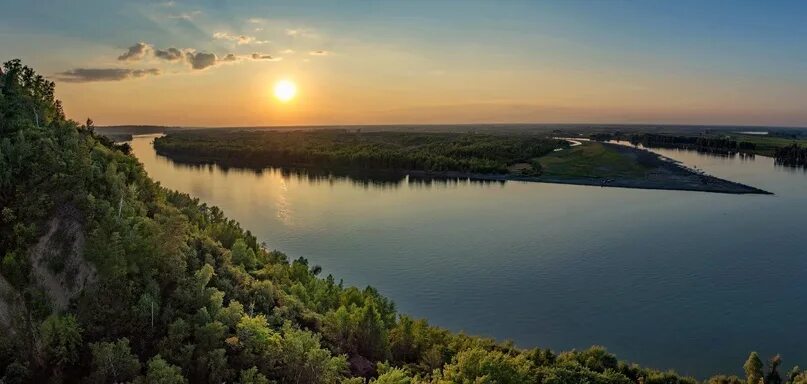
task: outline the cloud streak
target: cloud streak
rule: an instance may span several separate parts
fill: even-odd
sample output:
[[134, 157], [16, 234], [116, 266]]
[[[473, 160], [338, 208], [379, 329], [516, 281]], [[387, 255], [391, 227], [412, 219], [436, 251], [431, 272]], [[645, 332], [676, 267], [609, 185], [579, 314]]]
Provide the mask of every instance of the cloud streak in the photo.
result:
[[238, 60], [238, 57], [235, 55], [231, 53], [226, 55], [218, 61], [225, 62], [233, 62]]
[[283, 59], [279, 57], [274, 57], [268, 54], [257, 53], [253, 53], [250, 57], [254, 60], [260, 60], [279, 61]]
[[295, 29], [286, 29], [285, 31], [286, 35], [291, 37], [308, 38], [316, 38], [320, 36], [312, 30], [303, 28], [297, 28]]
[[193, 10], [195, 11], [188, 12], [184, 12], [179, 14], [173, 15], [169, 15], [168, 18], [171, 19], [176, 19], [180, 20], [191, 21], [195, 19], [198, 16], [202, 14], [202, 12], [198, 10]]
[[110, 81], [119, 81], [134, 78], [141, 78], [147, 76], [155, 76], [160, 74], [159, 70], [155, 68], [145, 69], [111, 68], [76, 68], [64, 72], [58, 73], [57, 76], [61, 81], [80, 83], [87, 82]]
[[238, 45], [255, 44], [264, 44], [269, 41], [259, 40], [254, 36], [242, 35], [236, 35], [230, 34], [226, 32], [217, 32], [213, 34], [213, 38], [219, 40], [224, 40], [236, 42]]

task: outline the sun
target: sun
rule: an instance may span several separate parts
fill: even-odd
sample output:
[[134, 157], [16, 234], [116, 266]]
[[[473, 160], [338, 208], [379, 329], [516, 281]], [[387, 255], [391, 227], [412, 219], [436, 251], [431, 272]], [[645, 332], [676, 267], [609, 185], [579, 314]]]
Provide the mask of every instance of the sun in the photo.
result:
[[274, 87], [274, 95], [279, 101], [283, 102], [287, 102], [295, 98], [297, 92], [297, 88], [294, 82], [287, 80], [281, 80], [276, 83]]

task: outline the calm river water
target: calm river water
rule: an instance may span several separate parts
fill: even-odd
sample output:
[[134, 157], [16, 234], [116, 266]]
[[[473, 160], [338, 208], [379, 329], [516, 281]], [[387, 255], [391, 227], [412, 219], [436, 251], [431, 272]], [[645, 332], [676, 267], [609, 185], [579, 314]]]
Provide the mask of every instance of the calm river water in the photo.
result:
[[715, 157], [674, 150], [657, 151], [714, 175], [775, 192], [773, 196], [626, 189], [516, 182], [498, 183], [423, 183], [405, 179], [397, 183], [367, 183], [353, 180], [300, 177], [272, 169], [261, 171], [182, 166], [155, 154], [149, 137], [135, 137], [131, 145], [149, 174], [168, 188], [183, 191], [219, 207], [270, 246], [295, 258], [301, 256], [351, 285], [374, 286], [395, 301], [400, 311], [457, 331], [511, 340], [523, 347], [542, 346], [558, 350], [603, 345], [620, 358], [703, 378], [716, 372], [739, 373], [749, 352], [755, 349], [765, 357], [781, 352], [787, 370], [794, 363], [807, 363], [807, 267], [807, 173], [775, 166], [770, 158], [747, 159]]

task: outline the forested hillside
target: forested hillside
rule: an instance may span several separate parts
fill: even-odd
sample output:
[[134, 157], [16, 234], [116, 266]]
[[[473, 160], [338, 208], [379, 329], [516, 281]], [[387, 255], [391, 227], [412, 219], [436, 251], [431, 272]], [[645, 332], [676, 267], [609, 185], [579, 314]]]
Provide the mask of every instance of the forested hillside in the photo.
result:
[[[509, 344], [450, 332], [397, 313], [392, 302], [371, 288], [346, 287], [331, 276], [320, 277], [321, 268], [269, 249], [220, 210], [154, 183], [127, 150], [95, 134], [91, 120], [82, 125], [66, 119], [54, 94], [54, 85], [17, 61], [10, 61], [0, 71], [0, 331], [0, 380], [4, 383], [86, 382], [189, 383], [460, 383], [692, 383], [696, 380], [620, 362], [601, 347], [560, 353], [544, 349], [518, 349]], [[714, 377], [709, 383], [807, 383], [807, 376], [795, 370], [780, 376], [778, 357], [765, 366], [754, 353], [744, 367], [748, 378]]]

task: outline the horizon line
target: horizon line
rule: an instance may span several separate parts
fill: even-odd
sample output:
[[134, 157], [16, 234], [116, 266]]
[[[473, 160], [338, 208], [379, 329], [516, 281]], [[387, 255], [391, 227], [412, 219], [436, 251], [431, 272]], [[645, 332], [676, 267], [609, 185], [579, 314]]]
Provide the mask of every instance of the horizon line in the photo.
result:
[[398, 123], [364, 124], [360, 123], [352, 124], [296, 124], [274, 125], [174, 125], [148, 124], [127, 124], [97, 125], [96, 128], [141, 127], [180, 128], [207, 129], [248, 128], [294, 128], [317, 127], [391, 127], [400, 126], [423, 127], [456, 126], [477, 126], [481, 125], [500, 126], [563, 126], [574, 127], [578, 126], [607, 127], [629, 126], [634, 127], [652, 126], [663, 127], [707, 127], [730, 128], [756, 128], [779, 129], [807, 129], [807, 125], [758, 125], [736, 124], [686, 124], [664, 123], [593, 123], [589, 122], [573, 123], [544, 123], [528, 122], [512, 123], [490, 122], [480, 122], [476, 123]]

